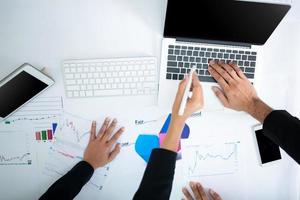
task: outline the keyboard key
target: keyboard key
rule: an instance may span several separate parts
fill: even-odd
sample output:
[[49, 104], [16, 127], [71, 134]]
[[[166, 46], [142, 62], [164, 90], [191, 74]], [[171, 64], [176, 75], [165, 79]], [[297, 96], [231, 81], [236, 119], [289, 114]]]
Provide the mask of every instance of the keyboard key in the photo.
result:
[[203, 69], [208, 69], [208, 64], [203, 64]]
[[243, 55], [242, 58], [242, 60], [247, 60], [247, 55]]
[[178, 62], [178, 67], [183, 67], [183, 62]]
[[227, 53], [232, 53], [232, 50], [227, 49], [226, 52]]
[[190, 57], [184, 56], [183, 61], [188, 62], [189, 58]]
[[238, 61], [238, 66], [243, 66], [244, 65], [243, 61]]
[[195, 48], [190, 46], [189, 45], [188, 50], [193, 50]]
[[249, 78], [253, 79], [254, 78], [254, 74], [245, 73], [245, 75], [248, 79]]
[[193, 56], [198, 56], [198, 52], [197, 51], [193, 51]]
[[256, 56], [248, 56], [248, 60], [252, 61], [256, 61]]
[[229, 54], [227, 53], [224, 54], [224, 59], [228, 59], [229, 58]]
[[174, 48], [174, 45], [169, 45], [169, 48]]
[[183, 74], [186, 74], [186, 69], [185, 68], [181, 68], [181, 71], [179, 71]]
[[198, 76], [200, 81], [203, 82], [216, 82], [214, 78], [210, 76]]
[[249, 61], [245, 61], [244, 66], [247, 67], [250, 65]]
[[123, 94], [123, 90], [119, 90], [113, 89], [115, 90], [95, 90], [94, 93], [95, 96], [119, 96]]
[[186, 55], [186, 50], [181, 50], [181, 55]]
[[202, 68], [202, 64], [197, 64], [197, 68], [200, 69]]
[[187, 68], [189, 68], [190, 64], [189, 66], [189, 63], [184, 63], [184, 67]]
[[169, 62], [168, 61], [167, 66], [173, 67], [171, 66], [177, 66], [177, 62]]
[[250, 65], [251, 67], [255, 67], [256, 63], [255, 62], [251, 62]]
[[211, 48], [207, 48], [207, 51], [211, 52], [213, 49]]
[[246, 72], [254, 73], [255, 72], [255, 68], [246, 68], [245, 71]]
[[192, 55], [192, 51], [187, 51], [187, 55], [190, 56]]
[[235, 59], [235, 54], [230, 54], [230, 59], [233, 59], [231, 60]]
[[213, 58], [217, 58], [217, 53], [212, 53], [211, 57]]
[[220, 49], [220, 52], [225, 52], [225, 49]]
[[178, 80], [178, 74], [173, 74], [172, 79], [174, 80]]
[[174, 50], [173, 49], [169, 49], [168, 52], [168, 54], [172, 55], [174, 52]]
[[176, 59], [176, 56], [173, 56], [169, 55], [168, 58], [168, 60], [173, 61], [177, 60]]
[[218, 53], [218, 58], [223, 58], [223, 54], [222, 53]]
[[239, 51], [239, 54], [244, 54], [246, 52], [243, 51]]
[[180, 49], [181, 48], [178, 44], [177, 46], [176, 44], [175, 49]]
[[179, 76], [179, 80], [183, 80], [184, 76], [185, 75], [180, 74]]
[[251, 52], [251, 55], [257, 55], [257, 52]]
[[199, 57], [197, 57], [196, 60], [197, 63], [201, 62], [201, 58]]
[[205, 55], [208, 59], [211, 55], [211, 53], [210, 52], [206, 52]]
[[187, 46], [182, 46], [182, 49], [187, 49]]
[[195, 62], [195, 57], [190, 57], [190, 61], [189, 59], [190, 62]]
[[179, 68], [169, 68], [168, 66], [167, 71], [167, 72], [172, 73], [179, 73]]
[[180, 54], [180, 50], [176, 49], [175, 51], [175, 55], [179, 55]]
[[201, 49], [199, 47], [195, 47], [194, 50], [199, 51]]
[[199, 55], [200, 57], [204, 57], [205, 52], [204, 54], [204, 52], [200, 52]]
[[183, 57], [181, 56], [177, 56], [177, 61], [182, 61], [183, 59]]
[[208, 62], [207, 58], [202, 58], [202, 63], [208, 63]]
[[241, 59], [241, 55], [237, 54], [239, 55], [236, 55], [236, 59], [239, 60]]
[[219, 52], [219, 49], [215, 49], [217, 48], [213, 49], [214, 52]]

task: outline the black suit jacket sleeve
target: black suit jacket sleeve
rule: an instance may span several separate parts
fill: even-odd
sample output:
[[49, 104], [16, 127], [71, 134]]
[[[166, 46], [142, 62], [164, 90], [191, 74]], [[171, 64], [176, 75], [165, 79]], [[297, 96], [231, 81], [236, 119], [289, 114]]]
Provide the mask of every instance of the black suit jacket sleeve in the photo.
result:
[[264, 122], [263, 129], [263, 133], [267, 136], [274, 142], [277, 144], [284, 150], [299, 164], [300, 164], [300, 120], [295, 117], [291, 116], [288, 112], [284, 111], [272, 111], [266, 118]]
[[54, 183], [40, 198], [40, 200], [45, 200], [56, 199], [54, 200], [62, 199], [66, 200], [73, 199], [81, 190], [84, 185], [89, 181], [93, 174], [94, 170], [92, 166], [88, 163], [84, 161], [82, 161], [77, 164], [66, 174]]
[[137, 191], [134, 196], [133, 200], [165, 200], [169, 199], [171, 191], [175, 168], [176, 163], [176, 159], [177, 153], [168, 150], [162, 149], [154, 149], [152, 152], [147, 166], [141, 183]]

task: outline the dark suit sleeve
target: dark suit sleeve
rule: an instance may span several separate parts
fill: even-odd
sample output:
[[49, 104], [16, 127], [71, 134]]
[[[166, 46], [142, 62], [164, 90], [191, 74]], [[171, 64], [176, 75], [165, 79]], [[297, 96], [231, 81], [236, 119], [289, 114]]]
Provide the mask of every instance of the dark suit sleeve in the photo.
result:
[[133, 199], [136, 200], [165, 200], [169, 199], [171, 191], [175, 168], [176, 163], [176, 159], [177, 153], [168, 150], [162, 149], [154, 149], [152, 152], [147, 166], [141, 183], [138, 190], [135, 194]]
[[54, 183], [40, 198], [40, 200], [61, 199], [67, 200], [72, 199], [79, 193], [84, 185], [89, 181], [93, 174], [94, 170], [92, 166], [88, 163], [84, 161], [82, 161], [77, 164], [66, 174]]
[[267, 136], [274, 142], [277, 144], [284, 150], [299, 164], [300, 164], [300, 120], [295, 117], [291, 116], [288, 112], [284, 111], [278, 111], [272, 111], [266, 118], [264, 122], [263, 129], [263, 133]]

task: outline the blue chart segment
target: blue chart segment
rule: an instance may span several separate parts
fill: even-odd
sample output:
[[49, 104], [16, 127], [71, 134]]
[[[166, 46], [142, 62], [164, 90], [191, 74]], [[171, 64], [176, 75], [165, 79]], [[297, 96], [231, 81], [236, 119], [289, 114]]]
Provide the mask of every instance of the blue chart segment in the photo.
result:
[[209, 176], [217, 175], [232, 174], [238, 171], [239, 160], [238, 159], [238, 154], [239, 142], [232, 142], [228, 143], [214, 144], [204, 145], [205, 144], [198, 145], [191, 145], [185, 146], [183, 157], [186, 166], [185, 169], [186, 174], [190, 177]]

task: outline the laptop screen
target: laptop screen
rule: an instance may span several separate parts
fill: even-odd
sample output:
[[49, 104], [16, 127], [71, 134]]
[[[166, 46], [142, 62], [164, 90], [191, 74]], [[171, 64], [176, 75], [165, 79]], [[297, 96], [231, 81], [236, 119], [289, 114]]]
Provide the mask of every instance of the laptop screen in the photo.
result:
[[169, 0], [168, 3], [165, 24], [164, 36], [171, 38], [184, 38], [206, 40], [210, 40], [226, 42], [242, 43], [262, 45], [266, 42], [272, 33], [286, 14], [290, 8], [290, 5], [269, 4], [263, 3], [241, 1], [225, 0], [186, 0], [182, 1], [178, 0]]

